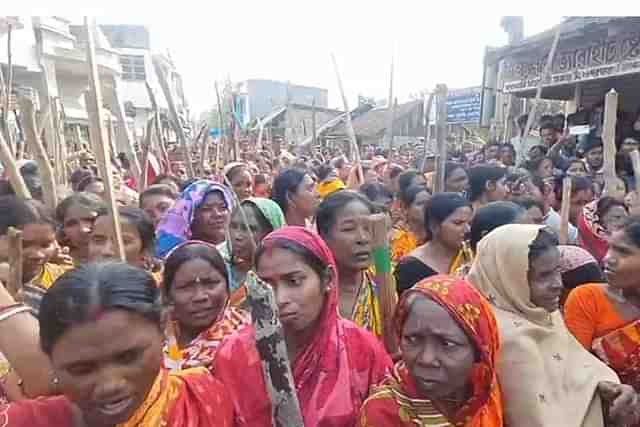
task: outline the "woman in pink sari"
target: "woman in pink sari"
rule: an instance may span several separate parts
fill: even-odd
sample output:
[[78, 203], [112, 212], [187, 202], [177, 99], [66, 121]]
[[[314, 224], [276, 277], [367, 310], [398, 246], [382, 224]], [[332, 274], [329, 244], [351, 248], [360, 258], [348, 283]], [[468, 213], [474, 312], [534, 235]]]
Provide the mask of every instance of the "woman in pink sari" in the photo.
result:
[[[359, 410], [371, 387], [383, 378], [391, 366], [391, 361], [381, 344], [371, 333], [340, 317], [337, 310], [338, 296], [337, 268], [332, 253], [320, 236], [303, 227], [289, 226], [270, 233], [262, 242], [256, 253], [256, 273], [274, 288], [295, 385], [302, 412], [305, 427], [353, 427], [356, 423]], [[228, 399], [234, 407], [236, 426], [264, 427], [272, 425], [272, 408], [266, 387], [256, 343], [254, 327], [246, 327], [222, 343], [214, 362], [214, 374], [225, 386]]]

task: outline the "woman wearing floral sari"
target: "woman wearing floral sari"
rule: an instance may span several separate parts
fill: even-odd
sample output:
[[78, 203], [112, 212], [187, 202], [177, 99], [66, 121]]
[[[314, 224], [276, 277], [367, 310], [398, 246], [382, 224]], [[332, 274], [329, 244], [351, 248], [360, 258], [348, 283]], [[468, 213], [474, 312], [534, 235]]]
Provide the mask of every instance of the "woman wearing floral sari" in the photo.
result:
[[640, 271], [640, 218], [632, 216], [622, 230], [614, 232], [609, 243], [609, 251], [605, 259], [605, 272], [609, 283], [593, 283], [577, 287], [570, 293], [565, 306], [565, 316], [568, 328], [585, 347], [590, 350], [617, 372], [623, 382], [631, 385], [640, 392], [640, 299], [638, 291], [638, 275]]
[[[256, 254], [256, 273], [274, 288], [296, 390], [302, 413], [305, 427], [352, 427], [356, 423], [358, 412], [371, 386], [382, 380], [392, 363], [379, 341], [367, 331], [338, 315], [338, 285], [337, 268], [331, 252], [322, 239], [316, 234], [303, 227], [289, 226], [277, 230], [267, 236], [261, 243]], [[265, 427], [272, 425], [272, 409], [255, 340], [255, 329], [249, 326], [226, 339], [219, 349], [214, 362], [214, 376], [225, 385], [228, 400], [235, 408], [235, 426]]]
[[563, 290], [557, 237], [550, 228], [534, 225], [509, 224], [495, 229], [481, 240], [468, 279], [493, 304], [502, 344], [497, 366], [498, 378], [502, 390], [505, 424], [511, 426], [545, 427], [552, 426], [575, 427], [604, 427], [606, 418], [607, 425], [626, 425], [638, 421], [638, 397], [632, 387], [618, 383], [618, 378], [612, 370], [583, 348], [567, 329], [559, 309], [560, 300]]
[[163, 275], [163, 292], [170, 309], [171, 318], [166, 333], [164, 366], [169, 369], [176, 370], [203, 366], [209, 368], [212, 363], [215, 353], [223, 338], [249, 323], [249, 315], [242, 310], [230, 305], [227, 273], [224, 261], [215, 246], [204, 242], [188, 241], [175, 248], [166, 259]]
[[503, 426], [501, 396], [496, 376], [496, 364], [499, 352], [499, 339], [496, 320], [488, 302], [465, 280], [451, 276], [439, 275], [425, 279], [405, 292], [397, 307], [394, 322], [400, 341], [402, 359], [380, 385], [376, 386], [362, 407], [359, 427], [461, 426], [472, 427], [499, 427]]
[[209, 180], [197, 180], [184, 189], [173, 207], [167, 211], [157, 228], [156, 255], [160, 257], [165, 257], [169, 251], [182, 242], [189, 240], [200, 240], [216, 245], [225, 241], [225, 232], [228, 225], [230, 212], [233, 208], [233, 196], [227, 187]]
[[353, 320], [357, 324], [365, 328], [378, 337], [382, 336], [383, 328], [380, 307], [378, 287], [374, 280], [371, 268], [373, 261], [372, 235], [369, 223], [369, 216], [374, 213], [374, 207], [368, 199], [359, 193], [349, 190], [343, 190], [332, 194], [322, 201], [318, 208], [316, 219], [318, 231], [332, 252], [337, 264], [339, 281], [339, 313], [345, 318]]
[[23, 400], [0, 407], [0, 427], [112, 427], [162, 426], [173, 427], [230, 427], [232, 423], [232, 410], [221, 384], [215, 380], [205, 368], [196, 368], [173, 374], [162, 368], [162, 308], [160, 293], [152, 276], [143, 270], [121, 262], [86, 264], [61, 276], [43, 298], [39, 319], [41, 347], [51, 361], [60, 396], [35, 400]]

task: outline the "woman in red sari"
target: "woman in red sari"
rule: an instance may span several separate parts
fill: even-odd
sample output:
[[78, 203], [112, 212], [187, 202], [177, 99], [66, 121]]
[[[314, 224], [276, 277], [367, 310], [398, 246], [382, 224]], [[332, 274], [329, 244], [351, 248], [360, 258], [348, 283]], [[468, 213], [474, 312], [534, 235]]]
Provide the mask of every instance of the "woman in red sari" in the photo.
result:
[[51, 359], [55, 377], [52, 382], [58, 386], [61, 396], [36, 400], [22, 400], [0, 408], [0, 427], [113, 427], [155, 426], [188, 427], [232, 426], [232, 410], [221, 384], [214, 379], [205, 368], [196, 368], [173, 374], [161, 368], [163, 335], [162, 324], [163, 310], [159, 291], [152, 276], [143, 270], [121, 262], [109, 262], [84, 265], [61, 276], [43, 298], [39, 316], [41, 348]]
[[423, 280], [404, 293], [397, 307], [394, 322], [400, 341], [402, 360], [397, 363], [392, 374], [388, 375], [382, 383], [373, 389], [372, 393], [362, 407], [359, 423], [360, 427], [464, 426], [469, 427], [501, 427], [503, 423], [500, 389], [496, 377], [496, 364], [499, 348], [499, 337], [495, 317], [487, 301], [465, 280], [453, 276], [437, 275]]
[[[306, 427], [350, 427], [356, 424], [358, 412], [371, 387], [383, 378], [391, 366], [391, 362], [382, 345], [372, 334], [339, 316], [337, 308], [338, 298], [338, 283], [336, 263], [330, 250], [320, 236], [302, 227], [288, 226], [270, 233], [262, 242], [256, 253], [256, 268], [259, 276], [274, 287], [296, 389]], [[234, 405], [236, 426], [264, 427], [272, 425], [272, 408], [266, 388], [255, 340], [255, 328], [247, 327], [225, 340], [219, 349], [214, 362], [214, 375], [225, 385], [228, 400]]]

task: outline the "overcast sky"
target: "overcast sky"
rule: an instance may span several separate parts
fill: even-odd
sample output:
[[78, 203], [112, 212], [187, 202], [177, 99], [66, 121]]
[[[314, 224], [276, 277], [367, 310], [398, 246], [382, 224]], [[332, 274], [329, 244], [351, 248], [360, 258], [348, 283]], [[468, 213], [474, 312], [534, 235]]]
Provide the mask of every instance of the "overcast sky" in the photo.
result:
[[[433, 88], [437, 83], [446, 83], [451, 89], [481, 85], [484, 46], [500, 46], [506, 44], [506, 35], [498, 24], [502, 15], [519, 15], [512, 2], [500, 0], [464, 2], [460, 1], [393, 0], [389, 1], [331, 0], [310, 1], [302, 0], [165, 1], [117, 0], [100, 1], [94, 9], [88, 0], [58, 0], [55, 7], [62, 6], [61, 12], [48, 10], [48, 14], [91, 13], [97, 15], [98, 23], [112, 24], [123, 23], [146, 25], [151, 32], [152, 48], [157, 51], [169, 50], [184, 80], [186, 93], [194, 113], [215, 105], [214, 81], [229, 78], [235, 82], [251, 78], [267, 78], [329, 89], [329, 107], [343, 108], [329, 54], [336, 55], [351, 107], [359, 94], [379, 99], [388, 97], [391, 54], [395, 53], [395, 93], [401, 101], [408, 99], [410, 94]], [[525, 37], [542, 31], [560, 22], [561, 15], [582, 13], [583, 1], [566, 0], [560, 5], [552, 0], [547, 7], [540, 1], [522, 4], [529, 12], [525, 17]], [[43, 7], [52, 8], [52, 2]]]

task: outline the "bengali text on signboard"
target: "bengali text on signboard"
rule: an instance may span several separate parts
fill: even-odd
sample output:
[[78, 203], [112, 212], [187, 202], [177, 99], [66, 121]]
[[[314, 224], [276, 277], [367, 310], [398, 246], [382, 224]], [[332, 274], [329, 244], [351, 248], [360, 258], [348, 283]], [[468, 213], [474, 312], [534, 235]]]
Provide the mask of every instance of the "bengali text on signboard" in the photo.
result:
[[480, 121], [481, 109], [481, 88], [479, 87], [478, 87], [449, 91], [447, 98], [447, 123], [451, 124], [464, 123], [477, 123]]

